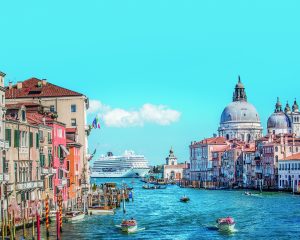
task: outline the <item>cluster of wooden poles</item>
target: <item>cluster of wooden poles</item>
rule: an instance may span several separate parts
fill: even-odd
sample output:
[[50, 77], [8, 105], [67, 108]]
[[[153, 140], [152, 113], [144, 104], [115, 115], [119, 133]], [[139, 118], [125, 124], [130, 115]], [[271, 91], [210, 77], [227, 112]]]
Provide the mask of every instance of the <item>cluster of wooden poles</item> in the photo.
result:
[[[16, 234], [16, 229], [22, 228], [23, 232], [22, 236], [24, 240], [25, 239], [29, 238], [33, 240], [38, 239], [36, 240], [41, 240], [41, 217], [37, 210], [35, 216], [32, 215], [31, 222], [23, 216], [22, 225], [16, 223], [15, 214], [13, 210], [12, 214], [8, 214], [8, 219], [2, 218], [1, 234], [2, 240], [8, 239], [13, 240], [17, 239]], [[56, 213], [56, 220], [57, 224], [56, 231], [57, 240], [61, 240], [62, 224], [63, 224], [62, 217], [62, 197], [60, 194], [58, 197], [58, 210]], [[50, 218], [49, 197], [45, 201], [45, 222], [47, 238], [49, 238], [50, 234]], [[31, 237], [27, 233], [26, 227], [31, 225], [32, 232]], [[38, 232], [35, 234], [35, 226]]]

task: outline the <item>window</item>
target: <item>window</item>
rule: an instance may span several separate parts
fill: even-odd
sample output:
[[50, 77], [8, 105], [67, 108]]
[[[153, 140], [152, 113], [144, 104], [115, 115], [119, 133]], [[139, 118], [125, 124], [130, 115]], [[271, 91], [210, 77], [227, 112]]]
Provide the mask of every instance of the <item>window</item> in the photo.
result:
[[76, 106], [77, 105], [73, 104], [71, 106], [71, 112], [76, 112], [77, 108], [76, 110]]
[[33, 146], [33, 134], [34, 133], [30, 132], [29, 137], [29, 145], [31, 149]]
[[54, 105], [50, 105], [50, 112], [55, 112], [55, 108]]
[[57, 131], [57, 134], [59, 138], [62, 138], [63, 136], [62, 129], [60, 127]]
[[25, 122], [26, 120], [26, 115], [25, 110], [22, 110], [21, 114], [22, 112], [22, 121]]
[[71, 120], [71, 126], [76, 126], [76, 120], [77, 119], [73, 118]]
[[19, 147], [20, 143], [20, 131], [19, 130], [15, 130], [14, 133], [14, 147]]
[[5, 129], [5, 140], [8, 141], [9, 147], [11, 147], [11, 129]]
[[278, 147], [276, 146], [275, 148], [275, 152], [278, 152]]
[[70, 171], [70, 161], [67, 161], [67, 170]]

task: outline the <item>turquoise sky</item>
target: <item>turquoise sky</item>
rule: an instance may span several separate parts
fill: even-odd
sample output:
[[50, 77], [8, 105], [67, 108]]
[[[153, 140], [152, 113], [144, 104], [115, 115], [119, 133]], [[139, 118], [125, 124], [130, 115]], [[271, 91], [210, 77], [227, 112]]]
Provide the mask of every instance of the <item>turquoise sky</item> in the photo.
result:
[[[172, 0], [100, 1], [12, 1], [1, 1], [0, 24], [1, 29], [0, 52], [0, 70], [7, 73], [6, 82], [23, 80], [33, 76], [47, 79], [51, 82], [86, 94], [90, 99], [100, 101], [111, 110], [118, 108], [131, 113], [138, 113], [144, 104], [162, 105], [181, 114], [178, 120], [162, 126], [155, 121], [146, 121], [135, 126], [125, 127], [107, 126], [102, 118], [102, 129], [93, 132], [90, 138], [91, 149], [98, 145], [98, 153], [104, 153], [108, 151], [119, 153], [126, 149], [132, 149], [139, 153], [144, 153], [151, 163], [163, 163], [169, 149], [172, 145], [180, 161], [189, 160], [188, 146], [192, 140], [196, 140], [216, 134], [222, 109], [231, 101], [233, 89], [239, 74], [246, 87], [249, 101], [254, 104], [259, 112], [264, 128], [268, 117], [273, 112], [276, 97], [280, 96], [284, 104], [288, 99], [291, 104], [295, 97], [300, 98], [300, 13], [300, 1], [250, 0], [193, 0], [178, 1]], [[97, 110], [89, 118], [96, 115]]]

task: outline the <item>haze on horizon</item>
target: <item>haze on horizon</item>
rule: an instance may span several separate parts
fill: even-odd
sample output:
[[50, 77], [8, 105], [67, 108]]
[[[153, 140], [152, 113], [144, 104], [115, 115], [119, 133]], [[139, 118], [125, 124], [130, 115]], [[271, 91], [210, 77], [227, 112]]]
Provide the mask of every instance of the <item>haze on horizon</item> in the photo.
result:
[[265, 134], [267, 118], [274, 111], [277, 95], [284, 106], [288, 99], [290, 106], [296, 97], [300, 103], [299, 82], [300, 30], [298, 26], [300, 19], [298, 12], [300, 2], [295, 0], [287, 2], [275, 1], [219, 1], [215, 0], [209, 1], [143, 1], [134, 0], [128, 1], [95, 1], [75, 3], [74, 1], [30, 1], [24, 2], [10, 1], [1, 3], [0, 25], [2, 32], [0, 48], [0, 70], [6, 73], [6, 84], [10, 81], [15, 82], [33, 77], [44, 78], [53, 83], [82, 93], [90, 97], [91, 103], [88, 118], [90, 124], [95, 116], [99, 114], [102, 129], [93, 131], [90, 137], [90, 151], [98, 147], [97, 155], [105, 154], [108, 150], [120, 155], [126, 149], [131, 149], [146, 156], [152, 164], [163, 164], [172, 145], [180, 163], [189, 159], [189, 142], [212, 136], [217, 130], [223, 109], [232, 99], [232, 94], [239, 74], [246, 88], [248, 99], [258, 110]]

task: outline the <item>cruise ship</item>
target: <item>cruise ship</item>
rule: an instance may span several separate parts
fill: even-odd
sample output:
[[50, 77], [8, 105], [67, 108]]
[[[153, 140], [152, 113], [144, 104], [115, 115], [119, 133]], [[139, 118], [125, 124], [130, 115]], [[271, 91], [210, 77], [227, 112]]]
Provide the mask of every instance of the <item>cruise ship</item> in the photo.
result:
[[140, 177], [144, 177], [148, 173], [150, 169], [148, 165], [148, 162], [143, 155], [136, 155], [134, 151], [130, 151], [126, 150], [123, 155], [119, 156], [114, 156], [110, 151], [106, 156], [102, 156], [97, 160], [94, 163], [92, 170], [91, 177], [94, 178], [125, 178]]

